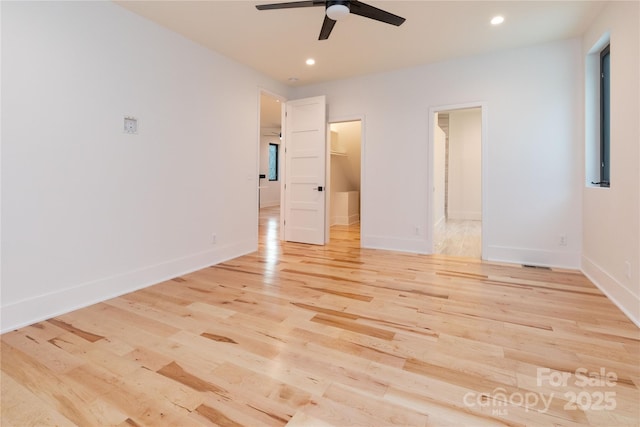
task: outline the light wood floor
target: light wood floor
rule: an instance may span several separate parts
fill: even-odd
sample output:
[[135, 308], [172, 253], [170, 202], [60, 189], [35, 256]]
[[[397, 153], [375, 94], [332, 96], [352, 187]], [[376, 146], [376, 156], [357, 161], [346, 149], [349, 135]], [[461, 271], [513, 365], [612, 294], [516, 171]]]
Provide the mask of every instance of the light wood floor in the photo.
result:
[[6, 334], [1, 337], [2, 426], [53, 425], [101, 426], [174, 425], [407, 426], [520, 426], [639, 425], [640, 331], [579, 272], [534, 269], [440, 256], [426, 256], [360, 249], [357, 227], [335, 229], [329, 246], [282, 244], [277, 240], [277, 222], [266, 213], [261, 219], [261, 238], [258, 252]]
[[443, 255], [458, 256], [476, 258], [481, 259], [481, 230], [482, 232], [481, 221], [448, 219], [442, 221], [434, 227], [434, 249], [435, 253]]

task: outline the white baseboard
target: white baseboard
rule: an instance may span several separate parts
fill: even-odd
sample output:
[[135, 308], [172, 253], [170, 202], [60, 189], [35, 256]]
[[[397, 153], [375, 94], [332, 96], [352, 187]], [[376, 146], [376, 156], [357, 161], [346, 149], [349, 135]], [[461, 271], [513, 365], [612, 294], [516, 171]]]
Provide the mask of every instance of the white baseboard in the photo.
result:
[[488, 246], [482, 256], [482, 258], [489, 261], [504, 262], [519, 264], [526, 264], [549, 267], [567, 268], [576, 270], [580, 268], [580, 252], [540, 250], [535, 249], [495, 246]]
[[2, 306], [0, 334], [6, 332], [44, 320], [143, 288], [213, 265], [256, 251], [256, 241], [248, 241], [215, 249], [168, 261], [161, 264], [146, 267], [133, 271], [85, 283], [50, 293], [41, 295]]
[[361, 245], [365, 248], [396, 251], [423, 254], [429, 253], [429, 249], [427, 246], [427, 242], [425, 238], [407, 239], [402, 239], [390, 237], [378, 236], [371, 236], [361, 236]]
[[482, 215], [481, 212], [467, 211], [449, 211], [448, 214], [448, 218], [450, 219], [461, 220], [476, 220], [478, 221], [482, 219]]
[[331, 220], [330, 224], [333, 225], [350, 225], [358, 223], [360, 220], [359, 214], [353, 214], [349, 216], [343, 216], [337, 215], [332, 217]]
[[261, 201], [260, 208], [262, 208], [275, 207], [280, 205], [280, 199], [273, 201]]
[[640, 297], [634, 294], [593, 261], [587, 257], [583, 255], [581, 271], [588, 278], [637, 326], [640, 328]]
[[[494, 246], [489, 246], [481, 258], [489, 261], [513, 263], [516, 264], [528, 264], [540, 266], [574, 269], [579, 269], [580, 265], [580, 254], [572, 252], [552, 251]], [[409, 239], [403, 239], [380, 236], [363, 235], [361, 238], [362, 246], [366, 248], [377, 249], [390, 250], [423, 254], [428, 254], [430, 249], [427, 244], [427, 240], [423, 238]]]

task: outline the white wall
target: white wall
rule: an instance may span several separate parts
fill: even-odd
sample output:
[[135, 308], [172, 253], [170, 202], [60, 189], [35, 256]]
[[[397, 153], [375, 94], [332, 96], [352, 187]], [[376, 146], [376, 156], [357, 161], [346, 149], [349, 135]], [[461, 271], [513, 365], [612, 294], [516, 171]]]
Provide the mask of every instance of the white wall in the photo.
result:
[[454, 111], [449, 112], [449, 152], [448, 183], [448, 219], [481, 220], [482, 202], [482, 174], [481, 153], [482, 131], [481, 126], [482, 116], [479, 108]]
[[[260, 149], [260, 164], [259, 173], [266, 175], [266, 178], [260, 180], [260, 207], [271, 207], [280, 205], [281, 195], [281, 181], [269, 181], [269, 144], [280, 144], [280, 140], [279, 137], [273, 136], [261, 136]], [[279, 156], [283, 159], [284, 159], [284, 156]]]
[[[594, 188], [588, 185], [583, 190], [583, 225], [582, 269], [601, 289], [615, 301], [636, 324], [640, 326], [640, 196], [638, 192], [640, 186], [639, 161], [640, 121], [640, 68], [639, 64], [640, 42], [639, 26], [640, 18], [640, 8], [638, 2], [609, 2], [584, 36], [582, 54], [586, 57], [588, 52], [606, 32], [610, 32], [611, 54], [611, 152], [611, 188]], [[589, 140], [593, 120], [588, 120], [586, 133]], [[629, 276], [627, 272], [627, 261], [629, 265]]]
[[[488, 250], [482, 254], [488, 259], [514, 262], [573, 267], [580, 266], [582, 163], [580, 157], [583, 141], [583, 90], [581, 40], [573, 39], [396, 71], [298, 88], [295, 97], [326, 94], [330, 117], [365, 116], [367, 142], [363, 159], [364, 174], [361, 197], [363, 216], [361, 225], [362, 241], [365, 246], [421, 252], [428, 252], [427, 225], [427, 191], [432, 191], [431, 172], [428, 168], [429, 108], [434, 107], [482, 102], [487, 106], [486, 214], [483, 236]], [[567, 235], [567, 246], [559, 246], [560, 234]]]
[[[438, 126], [434, 126], [434, 160], [433, 205], [433, 218], [434, 226], [445, 220], [445, 191], [446, 155], [446, 133]], [[434, 123], [438, 123], [437, 114], [436, 112], [436, 118], [434, 119]]]
[[[143, 19], [110, 2], [2, 2], [2, 240], [1, 245], [2, 327], [5, 331], [252, 251], [257, 247], [257, 173], [258, 105], [260, 87], [287, 96], [286, 88], [253, 71]], [[139, 118], [139, 134], [123, 134], [123, 118], [126, 114]], [[217, 244], [212, 244], [212, 233], [217, 234]]]

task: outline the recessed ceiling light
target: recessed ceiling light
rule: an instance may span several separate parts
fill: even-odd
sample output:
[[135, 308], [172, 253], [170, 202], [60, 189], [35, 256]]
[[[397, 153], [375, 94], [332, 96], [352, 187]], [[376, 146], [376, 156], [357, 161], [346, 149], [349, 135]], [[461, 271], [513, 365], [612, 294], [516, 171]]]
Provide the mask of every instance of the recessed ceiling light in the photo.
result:
[[504, 22], [504, 17], [502, 16], [496, 16], [492, 18], [490, 22], [491, 22], [492, 25], [498, 25]]
[[306, 64], [310, 66], [315, 64], [315, 60], [312, 58], [310, 58], [306, 60]]

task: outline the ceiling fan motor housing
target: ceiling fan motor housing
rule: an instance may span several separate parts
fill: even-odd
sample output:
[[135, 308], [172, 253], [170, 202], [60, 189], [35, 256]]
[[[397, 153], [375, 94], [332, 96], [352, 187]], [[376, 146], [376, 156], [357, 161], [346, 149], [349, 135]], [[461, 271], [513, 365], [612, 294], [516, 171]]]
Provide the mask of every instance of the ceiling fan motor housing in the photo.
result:
[[346, 0], [331, 0], [326, 2], [326, 15], [331, 19], [337, 21], [345, 18], [349, 15], [350, 11], [350, 1]]

